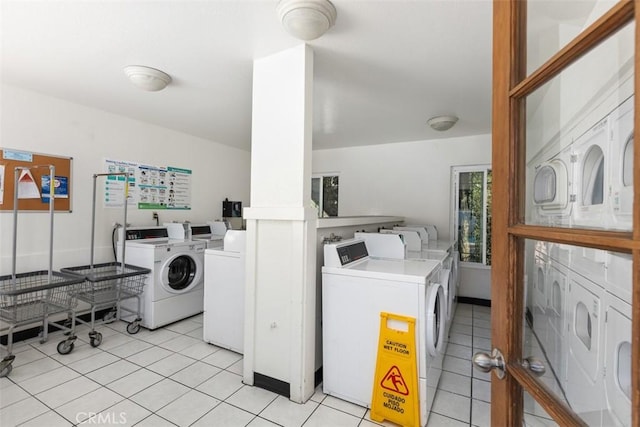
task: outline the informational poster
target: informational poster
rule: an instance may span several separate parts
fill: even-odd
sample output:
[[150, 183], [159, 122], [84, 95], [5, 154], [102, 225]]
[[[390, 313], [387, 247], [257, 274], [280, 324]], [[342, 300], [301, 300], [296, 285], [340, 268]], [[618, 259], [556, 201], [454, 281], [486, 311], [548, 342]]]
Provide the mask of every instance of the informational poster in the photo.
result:
[[[128, 172], [130, 190], [128, 199], [130, 206], [140, 209], [148, 209], [159, 210], [164, 209], [187, 210], [191, 209], [191, 170], [174, 167], [161, 167], [124, 161], [106, 160], [106, 172]], [[105, 188], [105, 207], [123, 207], [124, 177], [114, 175], [113, 179], [108, 179]]]
[[168, 180], [169, 186], [167, 204], [167, 209], [191, 209], [191, 204], [190, 196], [191, 192], [191, 170], [183, 169], [172, 167], [168, 167], [167, 174], [168, 172]]
[[[68, 181], [68, 177], [64, 176], [57, 176], [57, 174], [54, 178], [54, 198], [69, 198]], [[43, 175], [41, 179], [42, 181], [41, 185], [42, 193], [42, 201], [45, 203], [49, 203], [50, 196], [51, 192], [51, 180], [49, 175]]]

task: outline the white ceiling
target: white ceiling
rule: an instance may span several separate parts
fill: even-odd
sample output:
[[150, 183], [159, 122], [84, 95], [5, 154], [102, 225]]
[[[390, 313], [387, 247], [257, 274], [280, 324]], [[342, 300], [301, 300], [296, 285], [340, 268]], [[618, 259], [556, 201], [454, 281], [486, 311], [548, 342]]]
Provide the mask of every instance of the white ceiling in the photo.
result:
[[[1, 76], [2, 82], [244, 149], [250, 149], [252, 73], [252, 61], [302, 43], [283, 31], [275, 12], [277, 0], [66, 0], [0, 0]], [[314, 115], [313, 148], [318, 149], [442, 138], [489, 133], [491, 124], [491, 38], [492, 2], [488, 0], [332, 0], [338, 12], [336, 25], [319, 39], [310, 42], [315, 54]], [[161, 92], [145, 92], [133, 87], [122, 71], [124, 65], [147, 65], [165, 71], [173, 77], [171, 85]], [[451, 131], [437, 132], [425, 125], [429, 116], [453, 113], [461, 118]]]

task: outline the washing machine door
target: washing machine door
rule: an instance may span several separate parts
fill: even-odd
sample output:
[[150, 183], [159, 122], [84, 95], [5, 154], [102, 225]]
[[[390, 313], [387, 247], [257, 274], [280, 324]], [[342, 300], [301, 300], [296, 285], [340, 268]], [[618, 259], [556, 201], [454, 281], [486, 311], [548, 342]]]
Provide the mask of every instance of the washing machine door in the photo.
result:
[[427, 289], [426, 302], [426, 347], [429, 354], [434, 358], [442, 352], [445, 339], [446, 307], [446, 302], [444, 290], [441, 284], [437, 283], [431, 283]]
[[460, 255], [458, 251], [454, 251], [453, 253], [452, 268], [452, 280], [454, 284], [454, 297], [457, 296], [458, 289], [460, 284], [459, 275], [459, 263]]
[[161, 278], [161, 283], [165, 291], [175, 294], [180, 294], [190, 292], [196, 286], [201, 284], [202, 274], [202, 263], [192, 253], [186, 252], [182, 252], [174, 254], [162, 263]]
[[621, 156], [618, 160], [621, 166], [620, 171], [615, 171], [620, 174], [619, 179], [614, 181], [613, 186], [613, 195], [612, 202], [614, 214], [618, 219], [630, 223], [621, 228], [627, 229], [631, 228], [630, 224], [632, 220], [633, 206], [633, 175], [634, 137], [633, 132], [628, 136], [622, 151]]
[[631, 418], [631, 347], [630, 339], [631, 319], [614, 308], [610, 308], [607, 314], [606, 339], [606, 359], [607, 369], [605, 378], [607, 399], [609, 408], [613, 414], [622, 425], [629, 425]]
[[536, 171], [533, 186], [533, 194], [534, 204], [545, 210], [552, 210], [563, 209], [567, 206], [568, 182], [567, 166], [560, 160], [556, 159], [541, 165]]
[[443, 269], [440, 274], [442, 286], [445, 292], [446, 318], [447, 321], [451, 321], [453, 316], [453, 304], [455, 293], [454, 289], [455, 285], [451, 279], [451, 270], [447, 269]]

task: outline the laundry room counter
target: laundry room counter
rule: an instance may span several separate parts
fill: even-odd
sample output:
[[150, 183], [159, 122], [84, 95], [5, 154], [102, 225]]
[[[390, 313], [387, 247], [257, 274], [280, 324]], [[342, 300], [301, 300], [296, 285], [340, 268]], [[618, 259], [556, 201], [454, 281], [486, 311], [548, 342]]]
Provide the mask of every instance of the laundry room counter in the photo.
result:
[[343, 217], [330, 217], [318, 218], [317, 224], [317, 228], [321, 229], [337, 227], [344, 227], [355, 226], [372, 225], [379, 226], [386, 225], [386, 226], [398, 224], [404, 222], [404, 218], [395, 216], [345, 216]]

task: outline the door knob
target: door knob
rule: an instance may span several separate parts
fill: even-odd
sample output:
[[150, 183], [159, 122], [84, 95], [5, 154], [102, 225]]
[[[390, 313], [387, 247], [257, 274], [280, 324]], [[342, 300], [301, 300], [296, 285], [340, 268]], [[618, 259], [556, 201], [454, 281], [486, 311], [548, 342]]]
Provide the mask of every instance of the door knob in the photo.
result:
[[546, 371], [543, 361], [537, 358], [531, 356], [526, 358], [522, 362], [522, 366], [531, 371], [535, 376], [539, 377], [544, 375]]
[[479, 352], [474, 355], [472, 360], [474, 367], [482, 372], [489, 372], [494, 369], [496, 369], [496, 374], [499, 379], [503, 379], [505, 375], [505, 365], [504, 358], [502, 354], [498, 349], [494, 348], [490, 356], [488, 353], [483, 352]]

